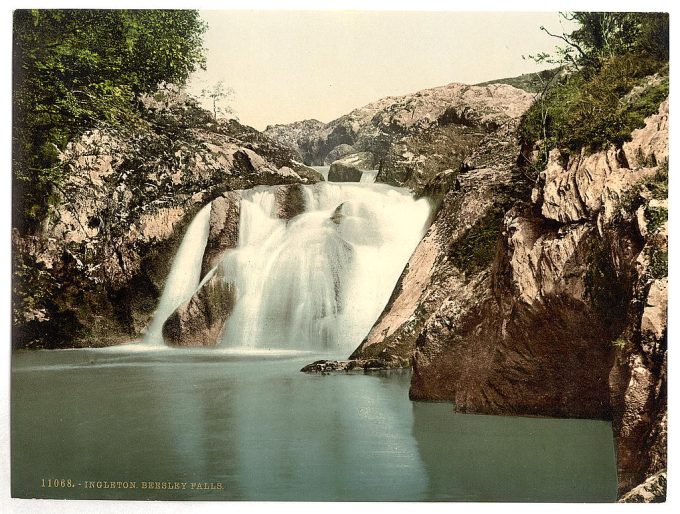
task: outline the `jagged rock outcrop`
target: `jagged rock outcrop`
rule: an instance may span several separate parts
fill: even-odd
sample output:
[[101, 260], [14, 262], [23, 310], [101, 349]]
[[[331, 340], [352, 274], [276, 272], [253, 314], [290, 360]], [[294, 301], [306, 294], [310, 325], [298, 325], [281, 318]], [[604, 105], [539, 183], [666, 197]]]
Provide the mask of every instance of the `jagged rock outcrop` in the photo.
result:
[[[129, 340], [139, 335], [147, 325], [168, 272], [172, 254], [181, 239], [184, 228], [202, 206], [228, 191], [264, 184], [269, 185], [316, 182], [323, 179], [318, 173], [299, 163], [297, 154], [286, 146], [232, 120], [217, 123], [191, 99], [173, 90], [142, 101], [146, 107], [137, 123], [120, 128], [104, 127], [90, 132], [68, 145], [62, 157], [67, 174], [51, 202], [51, 207], [40, 231], [34, 234], [13, 233], [16, 285], [14, 312], [21, 313], [15, 320], [14, 345], [21, 346], [100, 345]], [[210, 269], [211, 261], [234, 236], [233, 229], [211, 239], [217, 246], [207, 253], [205, 267]], [[233, 217], [237, 208], [227, 193], [223, 213], [216, 208], [213, 216]]]
[[356, 149], [352, 146], [347, 144], [340, 144], [334, 148], [325, 156], [324, 161], [324, 165], [331, 165], [335, 161], [341, 159], [350, 154], [356, 153]]
[[225, 193], [211, 202], [211, 209], [209, 221], [209, 233], [203, 257], [201, 276], [204, 276], [217, 265], [218, 258], [228, 249], [234, 248], [238, 241], [239, 230], [240, 208], [241, 195], [236, 191], [230, 191]]
[[[506, 160], [518, 147], [509, 140], [502, 144], [489, 135], [470, 159], [466, 173], [441, 172], [425, 188], [445, 192], [436, 220], [408, 263], [384, 312], [351, 358], [360, 359], [379, 358], [390, 364], [412, 353], [414, 372], [409, 396], [415, 399], [451, 401], [459, 412], [600, 418], [612, 419], [617, 447], [620, 495], [666, 467], [666, 333], [668, 104], [666, 100], [622, 148], [572, 156], [566, 162], [558, 152], [552, 152], [547, 166], [535, 182], [529, 203], [521, 201], [528, 193], [513, 194], [511, 174], [527, 172]], [[497, 203], [504, 194], [508, 201]], [[638, 499], [649, 495], [634, 493]]]
[[623, 503], [651, 503], [666, 502], [667, 478], [666, 470], [655, 474], [646, 479], [643, 483], [635, 487], [621, 497], [619, 501]]
[[264, 133], [298, 150], [307, 165], [322, 165], [327, 162], [327, 155], [346, 144], [359, 152], [370, 152], [374, 155], [376, 168], [380, 169], [377, 181], [410, 188], [419, 193], [438, 172], [447, 168], [458, 169], [470, 155], [473, 149], [484, 137], [517, 120], [532, 102], [534, 95], [508, 85], [501, 84], [474, 86], [455, 83], [398, 97], [387, 97], [355, 110], [325, 125], [309, 121], [268, 127]]
[[335, 161], [331, 164], [328, 176], [328, 181], [335, 182], [356, 182], [360, 181], [363, 171], [374, 169], [375, 163], [373, 154], [369, 152], [361, 152], [357, 153], [353, 153]]

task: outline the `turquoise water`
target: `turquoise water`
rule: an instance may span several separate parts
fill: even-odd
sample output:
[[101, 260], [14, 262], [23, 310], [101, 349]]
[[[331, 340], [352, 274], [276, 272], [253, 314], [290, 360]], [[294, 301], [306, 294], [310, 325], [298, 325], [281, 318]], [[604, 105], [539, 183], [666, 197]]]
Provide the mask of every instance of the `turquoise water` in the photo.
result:
[[[216, 350], [170, 350], [128, 346], [114, 349], [20, 352], [13, 355], [12, 388], [12, 493], [17, 497], [222, 500], [539, 501], [613, 501], [617, 490], [612, 431], [608, 422], [464, 415], [453, 413], [450, 405], [409, 402], [408, 397], [409, 371], [362, 374], [305, 375], [297, 370], [320, 356], [294, 353], [244, 355]], [[144, 483], [165, 482], [166, 489], [141, 488]], [[115, 489], [104, 489], [105, 483], [120, 482]], [[166, 487], [178, 483], [179, 490]]]

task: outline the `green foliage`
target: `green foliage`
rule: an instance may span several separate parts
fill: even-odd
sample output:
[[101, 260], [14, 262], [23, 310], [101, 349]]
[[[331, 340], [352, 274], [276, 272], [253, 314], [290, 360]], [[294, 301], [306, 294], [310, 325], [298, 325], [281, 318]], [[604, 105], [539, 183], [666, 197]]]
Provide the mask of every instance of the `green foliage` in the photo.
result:
[[629, 344], [629, 343], [626, 339], [622, 338], [618, 338], [612, 342], [612, 345], [616, 348], [621, 351], [625, 349]]
[[482, 86], [496, 84], [506, 84], [531, 93], [542, 93], [545, 87], [545, 84], [551, 79], [552, 75], [559, 72], [561, 68], [556, 68], [554, 69], [544, 70], [534, 73], [523, 74], [519, 76], [493, 80], [476, 84]]
[[668, 276], [668, 250], [664, 248], [655, 248], [652, 251], [650, 257], [650, 266], [648, 272], [652, 279], [660, 279]]
[[496, 252], [499, 232], [503, 214], [502, 209], [494, 209], [480, 219], [457, 241], [452, 246], [449, 253], [449, 257], [454, 265], [461, 270], [468, 272], [475, 272], [488, 266], [494, 259]]
[[137, 96], [142, 93], [153, 92], [162, 82], [185, 83], [191, 72], [204, 65], [202, 37], [205, 28], [196, 11], [165, 10], [17, 10], [14, 14], [13, 138], [14, 226], [31, 229], [44, 217], [49, 197], [61, 181], [64, 171], [58, 159], [59, 153], [77, 135], [101, 122], [116, 125], [132, 121], [137, 117], [134, 109]]
[[648, 222], [648, 228], [651, 233], [655, 232], [668, 221], [668, 210], [662, 207], [654, 208], [653, 209], [650, 205], [647, 210]]
[[234, 89], [226, 87], [225, 88], [224, 81], [219, 81], [211, 87], [205, 88], [201, 91], [201, 97], [210, 100], [214, 120], [217, 120], [218, 115], [226, 115], [233, 112], [227, 103], [234, 96]]
[[[578, 72], [569, 75], [548, 91], [543, 99], [533, 104], [527, 112], [520, 128], [520, 135], [526, 141], [534, 142], [542, 140], [547, 148], [559, 148], [577, 153], [582, 147], [594, 152], [610, 144], [621, 145], [629, 139], [633, 130], [644, 126], [644, 119], [658, 110], [658, 106], [668, 95], [668, 74], [662, 63], [633, 55], [612, 58], [596, 73], [589, 78]], [[645, 88], [643, 93], [628, 100], [623, 97], [635, 87], [643, 85], [647, 76], [659, 71], [664, 75], [660, 83]]]
[[[628, 140], [633, 129], [643, 126], [646, 117], [656, 112], [658, 106], [668, 95], [668, 15], [661, 13], [574, 13], [564, 16], [578, 23], [578, 28], [569, 34], [556, 35], [548, 33], [566, 43], [565, 47], [559, 48], [557, 57], [545, 54], [534, 57], [537, 61], [558, 63], [570, 68], [570, 72], [552, 83], [525, 114], [520, 129], [520, 135], [526, 145], [530, 146], [542, 140], [542, 158], [545, 162], [548, 151], [553, 148], [575, 153], [584, 148], [590, 151], [596, 151], [610, 144], [619, 145]], [[659, 73], [660, 80], [650, 81], [648, 76]]]
[[[648, 203], [649, 199], [654, 198], [660, 200], [668, 199], [668, 163], [666, 162], [660, 165], [656, 173], [652, 176], [638, 183], [621, 197], [620, 202], [620, 207], [629, 213], [632, 213], [642, 205]], [[661, 222], [661, 218], [664, 214], [661, 212], [651, 216], [658, 218], [656, 222]], [[665, 216], [667, 220], [667, 210]], [[652, 231], [656, 228], [655, 226]]]

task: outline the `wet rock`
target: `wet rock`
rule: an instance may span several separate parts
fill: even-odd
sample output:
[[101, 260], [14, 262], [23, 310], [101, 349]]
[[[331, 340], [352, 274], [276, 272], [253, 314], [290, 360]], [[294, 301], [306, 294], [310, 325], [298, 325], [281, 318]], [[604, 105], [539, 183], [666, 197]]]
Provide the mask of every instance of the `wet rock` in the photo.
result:
[[331, 166], [328, 177], [328, 182], [359, 182], [363, 172], [358, 168], [352, 165], [345, 165], [340, 161], [336, 161]]
[[231, 286], [220, 274], [218, 269], [190, 299], [176, 310], [166, 321], [163, 327], [163, 336], [166, 343], [171, 346], [196, 347], [206, 346], [210, 347], [219, 345], [219, 338], [222, 328], [233, 308], [235, 300], [234, 292]]
[[355, 359], [353, 360], [320, 360], [303, 367], [300, 371], [307, 373], [323, 373], [361, 371], [361, 372], [383, 370], [408, 367], [408, 361], [405, 363], [399, 360], [388, 362], [378, 359]]
[[301, 186], [297, 184], [289, 185], [278, 186], [275, 191], [277, 215], [280, 219], [289, 220], [297, 216], [305, 211], [305, 202], [303, 190]]
[[237, 192], [231, 192], [225, 193], [211, 202], [211, 210], [209, 222], [209, 234], [203, 259], [201, 276], [205, 276], [210, 270], [216, 266], [219, 258], [227, 249], [235, 248], [238, 243], [241, 195]]

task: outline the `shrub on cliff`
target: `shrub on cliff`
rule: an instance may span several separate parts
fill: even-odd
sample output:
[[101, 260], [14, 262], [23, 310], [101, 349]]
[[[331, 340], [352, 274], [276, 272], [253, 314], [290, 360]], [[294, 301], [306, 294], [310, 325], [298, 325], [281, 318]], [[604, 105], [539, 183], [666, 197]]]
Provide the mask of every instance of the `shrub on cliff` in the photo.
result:
[[[547, 83], [543, 92], [524, 116], [520, 130], [520, 134], [526, 146], [532, 147], [538, 141], [542, 141], [541, 158], [545, 159], [549, 150], [553, 148], [577, 152], [584, 148], [595, 151], [609, 144], [620, 145], [627, 140], [634, 129], [643, 126], [645, 117], [654, 113], [668, 94], [668, 15], [663, 13], [574, 13], [564, 16], [578, 23], [579, 27], [569, 34], [551, 35], [565, 42], [566, 46], [558, 48], [557, 57], [544, 54], [535, 57], [538, 61], [556, 63], [568, 67], [569, 72]], [[646, 78], [656, 73], [658, 80], [651, 81]], [[642, 91], [638, 94], [630, 94], [636, 87]]]
[[57, 10], [16, 10], [14, 16], [13, 56], [14, 60], [13, 89], [13, 225], [23, 231], [35, 228], [45, 215], [51, 194], [62, 178], [64, 172], [58, 159], [59, 152], [79, 134], [103, 121], [113, 124], [134, 122], [136, 100], [140, 94], [152, 92], [163, 82], [184, 83], [192, 71], [204, 65], [202, 38], [205, 26], [196, 11], [170, 10]]

